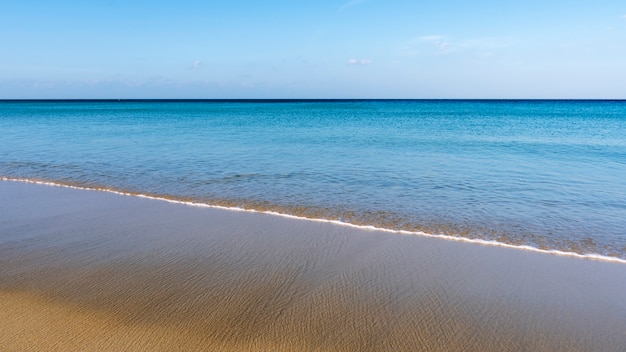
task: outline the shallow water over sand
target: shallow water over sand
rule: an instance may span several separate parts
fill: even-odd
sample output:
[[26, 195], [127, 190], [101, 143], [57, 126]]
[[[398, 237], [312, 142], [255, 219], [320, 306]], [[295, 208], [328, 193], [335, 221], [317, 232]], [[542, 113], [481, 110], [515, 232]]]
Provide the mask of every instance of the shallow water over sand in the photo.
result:
[[623, 264], [554, 256], [545, 254], [411, 236], [398, 236], [333, 225], [252, 213], [194, 207], [108, 193], [0, 181], [0, 291], [4, 341], [18, 349], [75, 350], [107, 349], [288, 351], [307, 350], [379, 351], [450, 350], [481, 351], [521, 350], [572, 351], [614, 351], [626, 344], [622, 329], [626, 324], [626, 271]]

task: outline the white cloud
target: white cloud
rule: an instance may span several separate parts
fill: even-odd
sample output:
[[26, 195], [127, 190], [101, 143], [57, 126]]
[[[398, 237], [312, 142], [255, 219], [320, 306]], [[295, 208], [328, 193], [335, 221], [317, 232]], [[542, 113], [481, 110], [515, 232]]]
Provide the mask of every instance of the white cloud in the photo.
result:
[[439, 53], [444, 54], [446, 54], [452, 51], [451, 47], [449, 42], [445, 40], [446, 38], [445, 36], [441, 35], [424, 35], [426, 36], [421, 36], [416, 39], [419, 41], [425, 42], [429, 42], [431, 43], [438, 49]]
[[487, 37], [481, 38], [467, 39], [462, 41], [453, 39], [443, 35], [426, 35], [414, 38], [408, 48], [407, 52], [411, 55], [415, 55], [417, 52], [415, 46], [420, 43], [428, 43], [436, 48], [438, 54], [445, 55], [457, 52], [467, 52], [476, 54], [483, 57], [496, 55], [498, 50], [512, 47], [516, 45], [516, 41], [511, 38]]
[[625, 14], [621, 16], [622, 19], [626, 19], [626, 14]]
[[444, 41], [437, 41], [433, 44], [441, 51], [439, 52], [445, 53], [449, 52], [449, 43]]
[[373, 64], [373, 61], [368, 59], [359, 59], [351, 58], [348, 60], [348, 64], [351, 65], [368, 65]]
[[191, 69], [194, 70], [199, 68], [203, 65], [202, 61], [198, 60], [197, 60], [193, 62], [191, 66]]

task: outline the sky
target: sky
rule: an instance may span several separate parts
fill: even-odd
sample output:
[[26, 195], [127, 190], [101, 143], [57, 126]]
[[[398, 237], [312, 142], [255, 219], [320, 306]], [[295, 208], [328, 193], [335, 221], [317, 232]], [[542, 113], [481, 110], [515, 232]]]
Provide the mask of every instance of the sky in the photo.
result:
[[422, 1], [394, 0], [241, 1], [80, 0], [2, 0], [0, 4], [0, 99], [139, 99], [160, 98], [219, 99], [312, 98], [453, 98], [626, 99], [626, 1], [530, 0], [523, 1], [457, 0]]

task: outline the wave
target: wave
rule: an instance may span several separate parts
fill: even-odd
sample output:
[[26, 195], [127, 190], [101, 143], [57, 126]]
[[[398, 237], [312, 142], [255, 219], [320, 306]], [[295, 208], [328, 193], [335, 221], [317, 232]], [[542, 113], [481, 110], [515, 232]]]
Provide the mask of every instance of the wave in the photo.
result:
[[119, 195], [136, 197], [195, 207], [209, 208], [243, 212], [256, 213], [264, 214], [286, 218], [306, 221], [327, 223], [335, 225], [370, 231], [374, 231], [392, 234], [410, 236], [417, 236], [489, 246], [515, 249], [553, 255], [583, 259], [626, 264], [626, 259], [595, 253], [582, 253], [572, 252], [554, 249], [547, 249], [539, 248], [529, 245], [517, 245], [498, 241], [472, 238], [443, 234], [434, 234], [421, 231], [415, 231], [392, 229], [370, 225], [366, 225], [356, 224], [339, 220], [307, 217], [267, 210], [262, 210], [232, 206], [227, 206], [193, 201], [183, 200], [156, 195], [124, 191], [111, 188], [76, 185], [66, 183], [22, 178], [4, 177], [0, 177], [0, 181], [14, 182], [18, 182], [91, 191], [105, 192]]

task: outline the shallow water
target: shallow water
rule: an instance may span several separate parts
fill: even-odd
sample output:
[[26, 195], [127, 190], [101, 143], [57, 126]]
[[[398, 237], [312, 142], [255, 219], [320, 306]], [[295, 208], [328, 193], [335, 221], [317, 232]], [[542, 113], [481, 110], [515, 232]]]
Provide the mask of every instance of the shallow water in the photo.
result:
[[417, 236], [393, 236], [384, 232], [262, 214], [182, 205], [138, 197], [15, 182], [0, 182], [0, 339], [3, 349], [21, 351], [323, 351], [621, 351], [626, 342], [623, 328], [626, 324], [626, 271], [623, 263], [587, 260]]
[[180, 102], [141, 101], [137, 102], [0, 102], [0, 176], [105, 188], [222, 205], [243, 207], [392, 228], [485, 239], [544, 248], [626, 257], [626, 101], [380, 101]]

